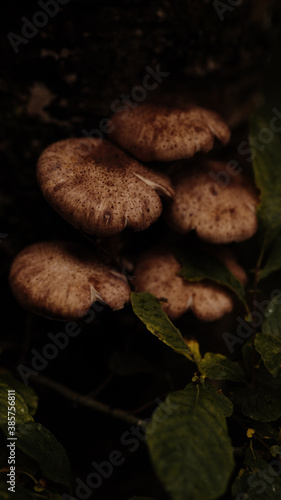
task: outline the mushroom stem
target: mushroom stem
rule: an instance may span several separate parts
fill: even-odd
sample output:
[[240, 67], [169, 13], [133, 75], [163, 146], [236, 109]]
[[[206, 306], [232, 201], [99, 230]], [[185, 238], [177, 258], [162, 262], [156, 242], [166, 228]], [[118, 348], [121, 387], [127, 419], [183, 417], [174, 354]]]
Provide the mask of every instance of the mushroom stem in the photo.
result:
[[32, 382], [38, 385], [47, 387], [52, 390], [61, 395], [75, 404], [83, 406], [95, 411], [106, 414], [110, 416], [126, 422], [127, 423], [139, 426], [144, 425], [143, 420], [138, 418], [131, 414], [130, 414], [123, 410], [117, 408], [113, 408], [106, 404], [102, 403], [87, 396], [82, 395], [55, 381], [46, 377], [42, 376], [32, 376]]

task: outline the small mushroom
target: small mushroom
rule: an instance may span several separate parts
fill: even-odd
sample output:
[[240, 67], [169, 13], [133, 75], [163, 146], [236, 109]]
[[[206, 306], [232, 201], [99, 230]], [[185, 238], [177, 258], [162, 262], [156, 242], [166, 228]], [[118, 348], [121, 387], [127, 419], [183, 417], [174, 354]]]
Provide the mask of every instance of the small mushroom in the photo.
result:
[[145, 167], [110, 142], [101, 139], [87, 138], [69, 139], [55, 143], [45, 149], [39, 159], [37, 169], [37, 177], [39, 185], [45, 198], [52, 207], [73, 226], [90, 234], [105, 236], [119, 233], [127, 226], [132, 228], [136, 231], [145, 229], [158, 219], [162, 211], [162, 203], [159, 195], [172, 197], [173, 191], [169, 178], [165, 175], [154, 171]]
[[186, 168], [176, 175], [174, 179], [175, 194], [174, 199], [167, 208], [166, 219], [172, 229], [180, 233], [186, 233], [194, 229], [202, 240], [213, 243], [228, 243], [233, 241], [240, 242], [253, 236], [257, 229], [257, 207], [259, 200], [258, 192], [251, 178], [243, 173], [235, 175], [230, 174], [226, 164], [211, 160], [190, 168]]
[[22, 307], [33, 313], [52, 319], [63, 320], [63, 321], [82, 318], [96, 300], [108, 305], [113, 310], [121, 309], [130, 299], [130, 289], [125, 277], [104, 263], [87, 250], [77, 244], [56, 241], [37, 243], [26, 248], [17, 255], [12, 264], [9, 277], [10, 286], [14, 295]]
[[[183, 277], [177, 275], [182, 266], [170, 250], [158, 247], [154, 247], [140, 255], [138, 262], [134, 271], [135, 276], [134, 285], [136, 292], [149, 292], [155, 295], [158, 299], [162, 300], [162, 307], [171, 319], [177, 319], [188, 310], [192, 310], [198, 319], [205, 321], [213, 321], [222, 317], [225, 313], [229, 313], [233, 308], [233, 299], [231, 293], [224, 287], [209, 280], [203, 280], [199, 282], [191, 282], [185, 281]], [[236, 261], [235, 257], [229, 249], [214, 249], [212, 253], [217, 255], [218, 259], [225, 263], [231, 272], [244, 283], [246, 282], [246, 274]]]
[[174, 160], [190, 158], [200, 151], [207, 152], [212, 149], [215, 136], [224, 144], [228, 142], [230, 137], [230, 130], [220, 115], [207, 109], [196, 106], [191, 106], [185, 109], [176, 109], [149, 104], [137, 106], [133, 109], [122, 110], [112, 117], [112, 131], [109, 137], [120, 146], [138, 159], [145, 162], [156, 161], [161, 161], [165, 162]]

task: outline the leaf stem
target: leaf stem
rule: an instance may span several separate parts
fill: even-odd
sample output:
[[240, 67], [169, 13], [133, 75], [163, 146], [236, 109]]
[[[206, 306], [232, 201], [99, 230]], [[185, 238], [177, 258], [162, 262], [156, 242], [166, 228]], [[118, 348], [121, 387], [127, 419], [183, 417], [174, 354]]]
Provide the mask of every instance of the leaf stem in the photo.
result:
[[38, 482], [30, 473], [29, 473], [25, 471], [21, 470], [17, 470], [17, 473], [23, 474], [27, 476], [32, 479], [32, 480], [37, 486]]
[[43, 376], [32, 377], [32, 381], [36, 384], [47, 387], [52, 390], [61, 395], [75, 404], [83, 406], [95, 411], [108, 415], [117, 419], [125, 421], [127, 423], [139, 426], [145, 424], [142, 420], [127, 412], [121, 409], [111, 407], [104, 403], [102, 403], [87, 396], [80, 394], [57, 382], [53, 380]]

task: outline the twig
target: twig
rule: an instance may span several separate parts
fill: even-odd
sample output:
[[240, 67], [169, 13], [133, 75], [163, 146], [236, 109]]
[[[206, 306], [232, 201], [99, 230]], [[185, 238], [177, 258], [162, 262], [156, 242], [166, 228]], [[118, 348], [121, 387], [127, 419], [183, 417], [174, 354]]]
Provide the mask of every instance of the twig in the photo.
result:
[[[132, 414], [136, 414], [142, 412], [144, 410], [145, 410], [153, 405], [155, 405], [155, 398], [154, 400], [144, 403], [143, 405], [138, 408], [131, 411]], [[167, 394], [166, 392], [158, 396], [160, 400], [161, 399], [164, 398], [168, 395]]]
[[60, 394], [66, 398], [74, 403], [88, 408], [94, 411], [106, 414], [110, 416], [134, 425], [140, 426], [145, 423], [141, 419], [137, 418], [123, 410], [117, 408], [113, 408], [108, 405], [95, 400], [86, 396], [79, 394], [72, 390], [57, 382], [46, 377], [40, 376], [32, 377], [32, 381], [36, 384], [47, 387]]
[[88, 396], [92, 398], [93, 398], [97, 397], [104, 388], [107, 387], [112, 380], [114, 376], [114, 373], [110, 373], [108, 377], [102, 382], [98, 388], [90, 393], [89, 394]]

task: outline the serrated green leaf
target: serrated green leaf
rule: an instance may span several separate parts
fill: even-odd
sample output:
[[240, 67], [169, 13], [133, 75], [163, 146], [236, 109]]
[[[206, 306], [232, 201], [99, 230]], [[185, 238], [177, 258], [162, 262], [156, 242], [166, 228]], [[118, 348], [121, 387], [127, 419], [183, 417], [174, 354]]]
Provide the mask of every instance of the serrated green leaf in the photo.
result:
[[[12, 387], [5, 383], [4, 381], [0, 380], [0, 427], [7, 436], [8, 434], [8, 414], [9, 408], [11, 408], [10, 413], [11, 411], [10, 417], [12, 417], [12, 413], [14, 413], [13, 407], [8, 406], [8, 390], [12, 390]], [[22, 397], [15, 391], [15, 416], [16, 428], [18, 424], [33, 421], [32, 417], [29, 413], [28, 407]]]
[[261, 387], [257, 388], [247, 387], [240, 387], [236, 388], [228, 394], [232, 401], [241, 407], [243, 414], [252, 419], [263, 422], [268, 422], [277, 420], [281, 415], [281, 396], [280, 391], [273, 390], [269, 388], [265, 388]]
[[255, 340], [255, 347], [256, 349], [262, 357], [264, 363], [267, 368], [274, 378], [276, 377], [280, 371], [281, 365], [281, 341], [278, 337], [268, 334], [257, 334]]
[[259, 271], [258, 276], [259, 280], [265, 279], [266, 278], [273, 273], [281, 269], [281, 236], [279, 235], [274, 242], [274, 243], [271, 248], [265, 264], [263, 268]]
[[154, 467], [161, 481], [173, 500], [183, 500], [187, 499], [206, 500], [216, 499], [225, 492], [234, 465], [233, 452], [222, 407], [213, 389], [205, 389], [202, 385], [189, 384], [185, 389], [168, 395], [165, 403], [174, 410], [165, 414], [160, 406], [154, 413], [151, 422], [147, 429], [147, 442]]
[[199, 281], [207, 279], [227, 287], [233, 291], [244, 304], [245, 302], [245, 292], [244, 287], [240, 281], [236, 278], [222, 262], [213, 256], [206, 252], [201, 251], [196, 253], [180, 250], [176, 250], [176, 256], [183, 266], [178, 274], [188, 281]]
[[38, 462], [43, 477], [61, 485], [70, 486], [70, 464], [66, 453], [62, 445], [57, 440], [52, 433], [40, 424], [32, 422], [29, 422], [25, 424], [17, 425], [17, 447], [25, 453], [25, 454]]
[[266, 315], [265, 319], [262, 326], [262, 333], [273, 335], [281, 339], [281, 294], [278, 294], [271, 300], [267, 308]]
[[[281, 142], [280, 133], [271, 131], [272, 139], [270, 142], [258, 139], [259, 147], [253, 148], [253, 166], [256, 184], [261, 193], [261, 202], [258, 208], [259, 229], [262, 240], [262, 251], [266, 250], [276, 238], [281, 229], [281, 201], [280, 197], [281, 187], [281, 171], [280, 167], [281, 155]], [[273, 109], [269, 103], [265, 102], [252, 114], [250, 125], [250, 141], [259, 138], [262, 130], [269, 129], [269, 134], [273, 116], [280, 121], [280, 113], [276, 116], [276, 108]]]
[[175, 327], [161, 307], [159, 300], [153, 295], [149, 293], [140, 293], [132, 292], [131, 297], [131, 301], [134, 312], [145, 325], [148, 330], [159, 339], [177, 352], [183, 355], [194, 362], [194, 358], [191, 351], [184, 341], [180, 331]]
[[210, 353], [206, 353], [203, 359], [200, 364], [200, 370], [203, 375], [210, 379], [217, 380], [227, 380], [235, 382], [241, 382], [245, 381], [245, 374], [243, 370], [238, 363], [229, 360], [226, 356], [219, 354]]
[[38, 397], [33, 389], [29, 386], [24, 385], [24, 384], [15, 378], [14, 378], [12, 374], [8, 372], [0, 371], [0, 380], [4, 381], [7, 384], [19, 394], [24, 400], [28, 408], [31, 415], [34, 415], [37, 409], [38, 401]]

